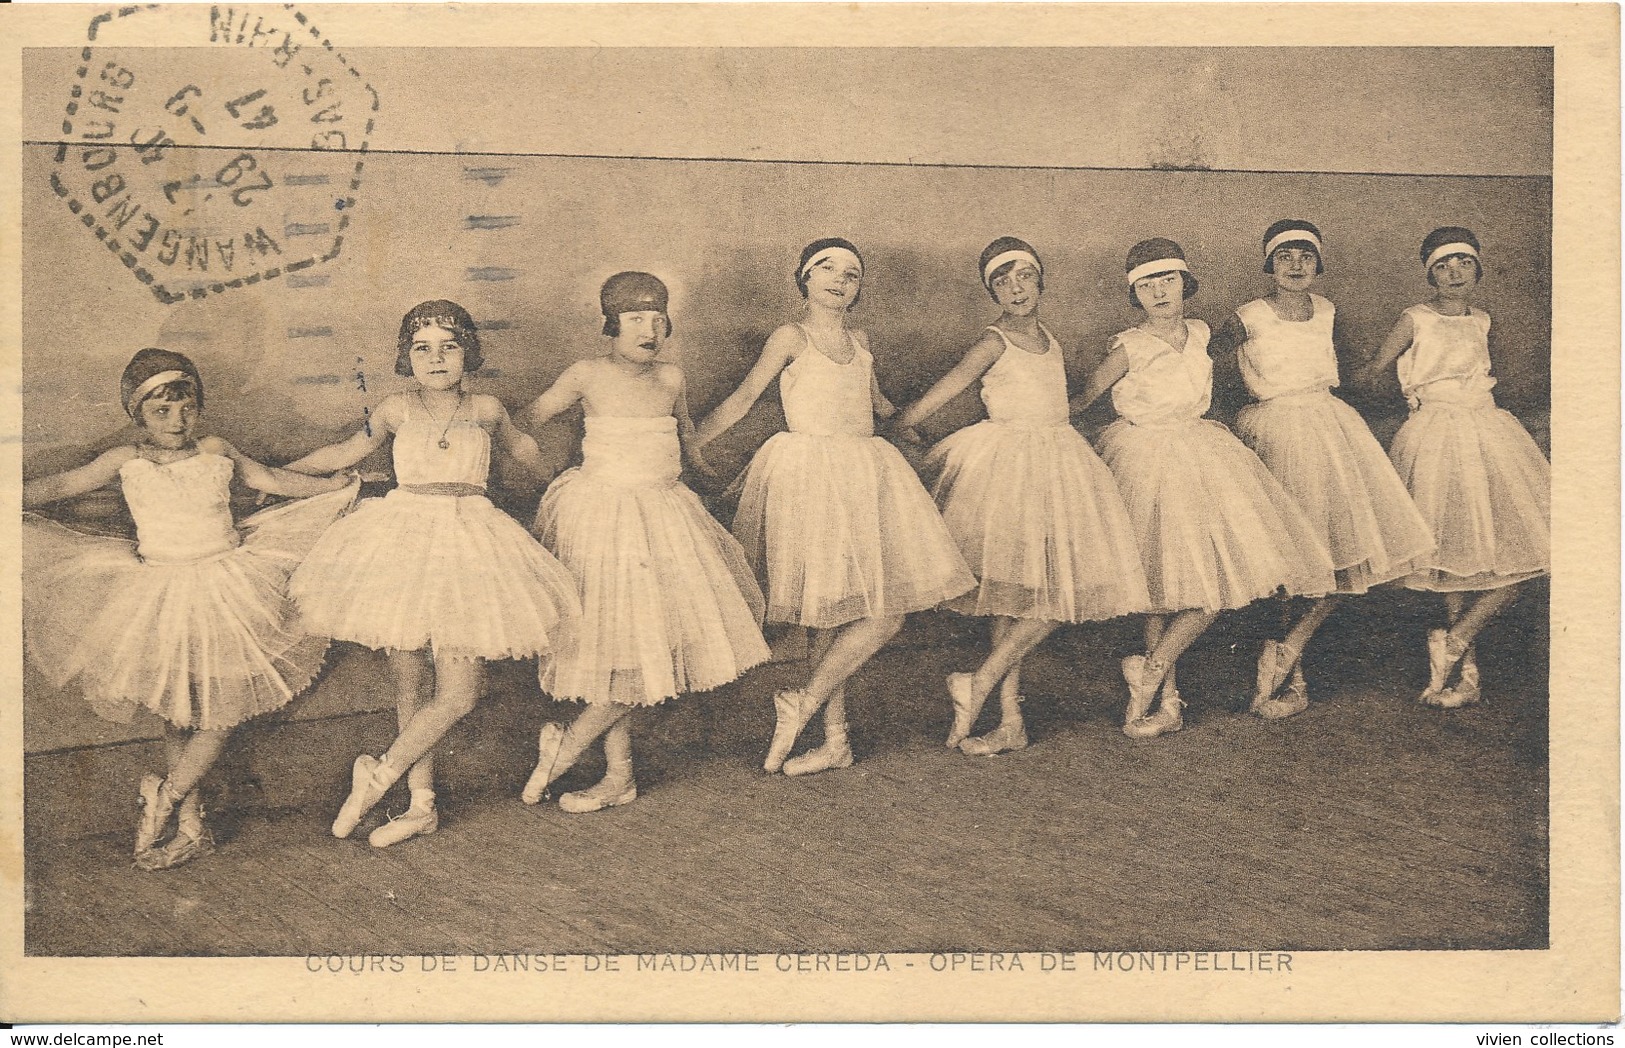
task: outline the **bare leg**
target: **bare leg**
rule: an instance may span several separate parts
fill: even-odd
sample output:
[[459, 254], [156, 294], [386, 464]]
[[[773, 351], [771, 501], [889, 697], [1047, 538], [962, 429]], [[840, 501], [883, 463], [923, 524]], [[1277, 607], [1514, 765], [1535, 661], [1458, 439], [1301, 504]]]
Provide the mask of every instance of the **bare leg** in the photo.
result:
[[[1007, 718], [1013, 707], [1019, 722], [1019, 669], [1023, 658], [1055, 630], [1058, 624], [1047, 620], [1000, 618], [994, 622], [994, 648], [980, 667], [971, 674], [953, 674], [948, 677], [948, 688], [954, 707], [954, 721], [948, 740], [948, 746], [957, 746], [968, 736], [992, 688], [1003, 680], [1007, 684], [1001, 694], [1001, 706]], [[1016, 676], [1015, 686], [1009, 684], [1012, 673]]]
[[573, 813], [586, 813], [629, 803], [637, 797], [632, 761], [630, 706], [612, 707], [621, 713], [603, 735], [606, 760], [605, 778], [589, 789], [565, 794], [560, 799], [560, 809]]
[[[394, 652], [389, 655], [388, 662], [395, 681], [397, 694], [398, 730], [404, 732], [418, 711], [432, 702], [434, 682], [431, 670], [432, 664], [426, 652]], [[408, 775], [408, 785], [415, 795], [424, 790], [432, 793], [434, 785], [434, 754], [432, 749], [412, 765]]]
[[818, 661], [808, 682], [800, 692], [781, 692], [774, 698], [778, 720], [764, 767], [771, 772], [779, 770], [801, 730], [814, 713], [833, 697], [849, 678], [871, 658], [898, 632], [904, 621], [903, 614], [858, 620], [840, 628]]
[[1295, 667], [1313, 636], [1340, 604], [1340, 596], [1328, 596], [1313, 600], [1309, 608], [1305, 613], [1287, 634], [1282, 642], [1288, 650], [1289, 660], [1282, 670], [1289, 670]]
[[164, 836], [178, 805], [187, 824], [201, 834], [201, 811], [197, 785], [218, 760], [231, 736], [231, 729], [189, 730], [165, 724], [164, 743], [168, 776], [162, 779], [155, 775], [144, 776], [139, 787], [144, 808], [137, 827], [134, 850], [138, 858], [153, 869], [150, 856], [144, 857]]
[[365, 755], [358, 758], [353, 770], [352, 790], [333, 825], [334, 836], [347, 838], [359, 821], [403, 774], [429, 752], [458, 721], [473, 709], [478, 699], [483, 666], [482, 660], [435, 656], [435, 692], [433, 701], [418, 709], [380, 761]]
[[[1130, 689], [1130, 703], [1123, 731], [1132, 737], [1144, 739], [1179, 730], [1183, 725], [1181, 714], [1182, 703], [1172, 678], [1177, 659], [1217, 617], [1217, 613], [1188, 608], [1165, 621], [1155, 615], [1147, 619], [1146, 632], [1149, 655], [1132, 656], [1124, 660], [1123, 670]], [[1147, 717], [1144, 713], [1159, 685], [1163, 685], [1160, 705], [1155, 714]]]
[[[538, 763], [524, 789], [524, 800], [528, 803], [536, 803], [549, 785], [567, 772], [595, 741], [626, 721], [633, 707], [612, 703], [588, 705], [566, 729], [562, 730], [555, 724], [545, 725], [540, 734]], [[628, 731], [624, 738], [630, 775], [630, 736]], [[610, 755], [606, 738], [606, 758]]]

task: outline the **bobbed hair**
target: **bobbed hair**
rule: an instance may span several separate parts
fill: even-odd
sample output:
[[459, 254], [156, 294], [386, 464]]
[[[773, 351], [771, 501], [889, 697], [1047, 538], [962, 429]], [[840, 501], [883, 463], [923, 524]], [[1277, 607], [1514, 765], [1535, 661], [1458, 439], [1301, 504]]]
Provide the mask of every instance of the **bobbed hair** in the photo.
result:
[[[1427, 279], [1430, 286], [1438, 286], [1431, 267], [1426, 265], [1428, 257], [1441, 246], [1453, 243], [1467, 243], [1476, 251], [1483, 251], [1476, 236], [1471, 230], [1464, 227], [1445, 226], [1435, 229], [1424, 238], [1418, 255], [1426, 268]], [[1474, 257], [1476, 280], [1482, 280], [1482, 264], [1478, 257]]]
[[[982, 275], [988, 262], [999, 254], [1014, 250], [1026, 251], [1039, 261], [1038, 289], [1041, 294], [1045, 290], [1043, 265], [1042, 260], [1034, 248], [1026, 242], [1018, 238], [1010, 236], [1003, 236], [990, 243], [984, 250], [980, 256], [977, 269], [978, 275]], [[997, 303], [997, 297], [992, 288], [992, 282], [1009, 273], [1020, 260], [1016, 259], [1001, 265], [993, 273], [987, 274], [983, 285], [992, 299]]]
[[477, 372], [484, 362], [479, 338], [474, 320], [463, 306], [448, 300], [431, 300], [419, 304], [406, 313], [402, 320], [398, 336], [395, 372], [404, 378], [412, 375], [410, 352], [416, 332], [427, 326], [439, 326], [451, 331], [464, 353], [463, 369], [466, 375]]
[[[1265, 232], [1262, 238], [1262, 244], [1266, 246], [1279, 234], [1293, 230], [1305, 230], [1323, 243], [1324, 238], [1318, 228], [1308, 221], [1293, 219], [1283, 219], [1272, 224]], [[1312, 251], [1316, 259], [1316, 275], [1324, 274], [1324, 265], [1320, 250], [1313, 241], [1305, 240], [1287, 240], [1277, 245], [1275, 250], [1290, 247], [1295, 247]], [[1264, 256], [1263, 273], [1273, 275], [1274, 271], [1273, 250]]]
[[[855, 245], [842, 237], [831, 237], [817, 240], [809, 244], [803, 249], [796, 267], [794, 279], [799, 292], [804, 299], [808, 297], [807, 280], [804, 271], [809, 261], [820, 252], [833, 247], [843, 248], [858, 257], [860, 266], [864, 266], [861, 253]], [[847, 309], [855, 309], [861, 299], [862, 289], [861, 284], [858, 292]]]

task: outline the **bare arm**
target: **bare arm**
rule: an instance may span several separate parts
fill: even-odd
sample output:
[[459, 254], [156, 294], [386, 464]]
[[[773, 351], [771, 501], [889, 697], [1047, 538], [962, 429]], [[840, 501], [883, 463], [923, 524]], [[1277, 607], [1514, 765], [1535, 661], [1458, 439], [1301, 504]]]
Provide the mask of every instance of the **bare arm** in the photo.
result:
[[136, 455], [135, 448], [128, 446], [119, 446], [104, 452], [89, 464], [66, 472], [50, 475], [23, 483], [22, 507], [30, 508], [86, 494], [106, 485], [117, 476], [120, 467]]
[[384, 400], [359, 431], [347, 439], [316, 450], [281, 468], [297, 473], [321, 475], [333, 473], [350, 468], [378, 449], [400, 424], [402, 411], [398, 396], [391, 396]]
[[264, 493], [293, 497], [308, 497], [343, 489], [353, 482], [349, 476], [315, 476], [265, 465], [242, 453], [227, 441], [218, 437], [208, 437], [198, 442], [199, 450], [228, 457], [234, 463], [239, 478], [248, 486]]
[[1351, 385], [1369, 389], [1379, 385], [1385, 372], [1394, 365], [1398, 358], [1413, 342], [1415, 334], [1414, 324], [1409, 314], [1402, 314], [1374, 357], [1355, 370], [1351, 378]]
[[483, 422], [491, 426], [498, 443], [508, 455], [535, 476], [544, 481], [549, 480], [551, 476], [543, 459], [537, 442], [531, 435], [515, 425], [506, 408], [495, 397], [481, 397], [481, 407], [480, 416]]
[[1070, 408], [1072, 416], [1080, 415], [1114, 385], [1128, 374], [1129, 364], [1126, 350], [1114, 343], [1107, 355], [1092, 373], [1084, 391], [1071, 399]]
[[803, 337], [797, 329], [787, 324], [776, 330], [768, 340], [759, 359], [736, 390], [723, 400], [699, 426], [693, 441], [695, 447], [702, 448], [740, 421], [760, 397], [768, 385], [794, 358], [795, 353], [803, 344]]
[[902, 410], [894, 423], [894, 428], [905, 433], [959, 395], [996, 363], [1004, 349], [1004, 342], [994, 332], [985, 332], [955, 367], [938, 380], [918, 401]]
[[520, 412], [520, 421], [527, 430], [536, 430], [583, 399], [584, 395], [584, 362], [577, 362], [566, 369], [549, 388], [527, 407]]
[[694, 471], [708, 477], [714, 477], [715, 473], [707, 462], [695, 441], [696, 431], [691, 417], [686, 395], [686, 379], [680, 369], [675, 368], [677, 388], [673, 409], [673, 413], [676, 419], [680, 447], [685, 460]]

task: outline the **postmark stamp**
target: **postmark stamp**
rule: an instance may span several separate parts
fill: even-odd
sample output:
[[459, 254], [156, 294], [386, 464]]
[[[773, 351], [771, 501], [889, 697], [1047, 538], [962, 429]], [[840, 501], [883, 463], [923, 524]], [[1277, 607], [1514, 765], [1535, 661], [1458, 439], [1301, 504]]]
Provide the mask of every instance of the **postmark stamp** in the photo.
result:
[[360, 194], [364, 164], [379, 108], [378, 94], [353, 63], [305, 13], [289, 6], [198, 5], [167, 12], [166, 23], [186, 21], [186, 49], [137, 47], [141, 19], [154, 5], [121, 7], [91, 19], [65, 109], [50, 186], [67, 210], [166, 305], [277, 279], [337, 259]]

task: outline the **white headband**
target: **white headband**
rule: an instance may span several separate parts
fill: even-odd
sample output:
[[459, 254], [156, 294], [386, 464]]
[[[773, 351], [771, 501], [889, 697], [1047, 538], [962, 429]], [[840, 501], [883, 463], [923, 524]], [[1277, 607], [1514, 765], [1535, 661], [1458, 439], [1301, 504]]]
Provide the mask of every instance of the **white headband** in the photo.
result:
[[1281, 244], [1297, 241], [1306, 242], [1312, 244], [1317, 254], [1322, 254], [1322, 244], [1319, 238], [1312, 232], [1306, 229], [1294, 228], [1281, 232], [1267, 242], [1264, 249], [1264, 255], [1267, 259]]
[[1134, 268], [1127, 273], [1127, 281], [1131, 286], [1137, 281], [1153, 274], [1175, 271], [1189, 272], [1189, 267], [1183, 259], [1173, 258], [1167, 258], [1144, 263]]
[[1011, 249], [992, 257], [983, 268], [982, 276], [985, 285], [991, 288], [992, 274], [1004, 265], [1013, 261], [1024, 260], [1028, 262], [1042, 274], [1042, 265], [1035, 255], [1024, 249]]
[[1469, 256], [1477, 260], [1479, 256], [1478, 250], [1470, 244], [1461, 242], [1443, 244], [1428, 255], [1424, 268], [1430, 270], [1434, 264], [1441, 259], [1450, 255], [1460, 254]]
[[154, 390], [171, 382], [184, 379], [190, 381], [192, 376], [182, 370], [166, 370], [153, 375], [135, 388], [125, 402], [126, 413], [131, 417], [135, 417], [136, 409], [145, 397]]
[[853, 252], [843, 247], [833, 246], [815, 253], [802, 268], [800, 275], [804, 280], [814, 266], [828, 259], [835, 258], [841, 258], [848, 260], [862, 272], [863, 267], [861, 259]]

